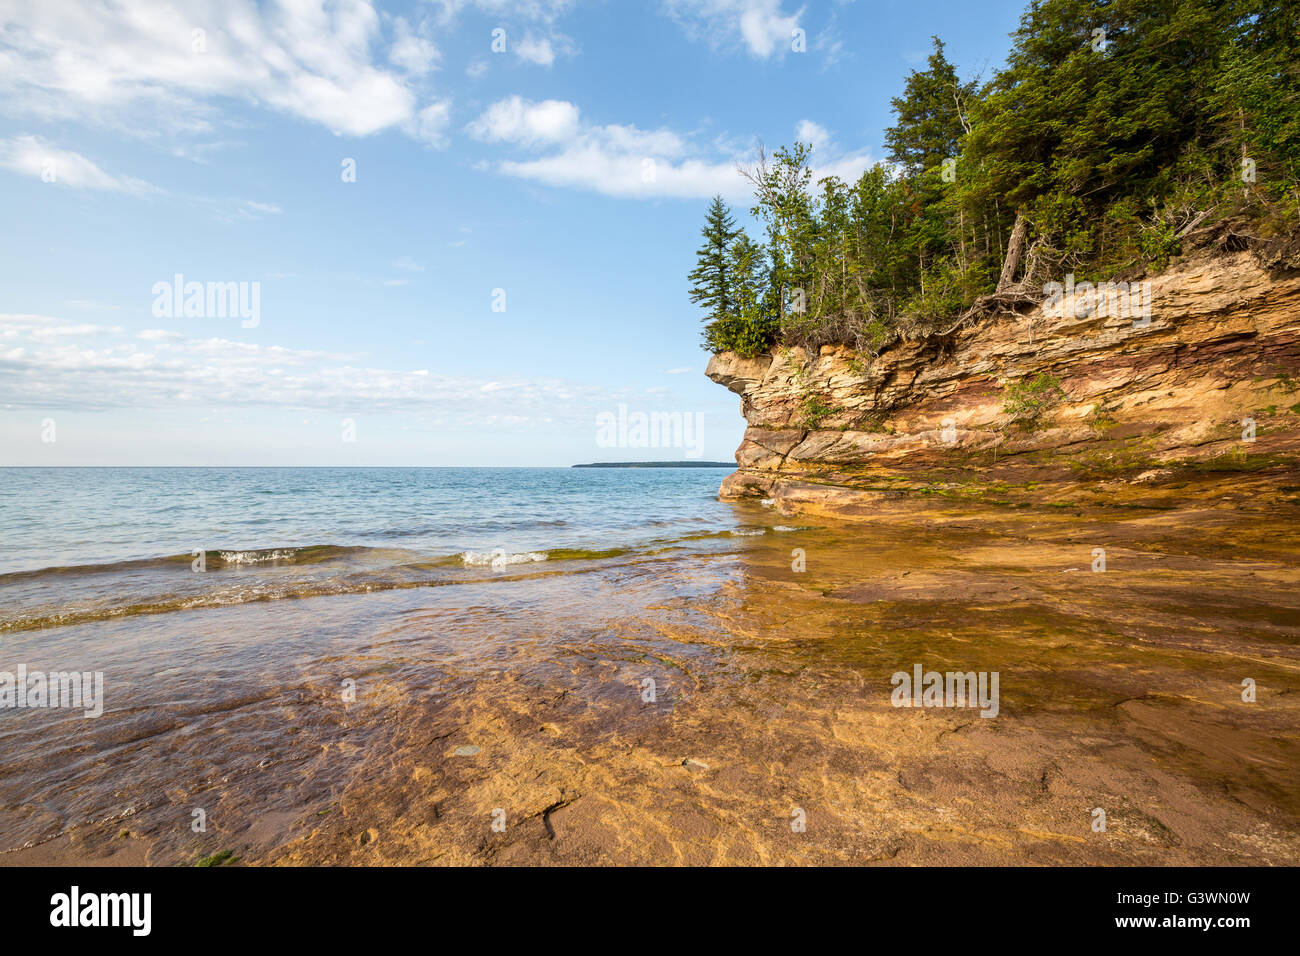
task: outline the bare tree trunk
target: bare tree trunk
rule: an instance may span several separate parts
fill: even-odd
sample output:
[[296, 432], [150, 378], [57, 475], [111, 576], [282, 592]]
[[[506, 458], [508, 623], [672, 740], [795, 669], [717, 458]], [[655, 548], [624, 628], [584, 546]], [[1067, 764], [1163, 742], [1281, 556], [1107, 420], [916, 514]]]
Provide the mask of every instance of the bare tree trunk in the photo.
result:
[[995, 217], [994, 222], [997, 239], [997, 244], [999, 248], [1003, 248], [1003, 237], [1001, 229], [1001, 216], [1000, 207], [995, 197], [994, 201], [995, 209]]
[[965, 232], [964, 223], [964, 211], [959, 209], [959, 226], [960, 248], [960, 259], [963, 276], [968, 272], [968, 262], [966, 252]]
[[1027, 231], [1027, 222], [1022, 212], [1018, 210], [997, 287], [997, 291], [1001, 292], [1013, 283], [1024, 251]]

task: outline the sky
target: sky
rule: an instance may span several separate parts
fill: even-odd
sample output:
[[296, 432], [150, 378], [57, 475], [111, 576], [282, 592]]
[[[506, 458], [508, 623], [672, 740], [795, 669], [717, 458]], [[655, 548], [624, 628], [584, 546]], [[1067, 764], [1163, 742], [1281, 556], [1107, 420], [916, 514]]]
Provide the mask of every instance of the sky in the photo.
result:
[[964, 77], [1000, 67], [1022, 10], [1022, 0], [645, 0], [424, 0], [420, 2], [0, 0], [0, 465], [168, 465], [563, 466], [579, 462], [660, 459], [731, 460], [744, 428], [738, 397], [705, 378], [699, 312], [686, 293], [709, 196], [723, 194], [755, 236], [739, 164], [796, 139], [813, 144], [814, 170], [850, 179], [884, 156], [883, 133], [909, 70], [922, 68], [935, 33]]

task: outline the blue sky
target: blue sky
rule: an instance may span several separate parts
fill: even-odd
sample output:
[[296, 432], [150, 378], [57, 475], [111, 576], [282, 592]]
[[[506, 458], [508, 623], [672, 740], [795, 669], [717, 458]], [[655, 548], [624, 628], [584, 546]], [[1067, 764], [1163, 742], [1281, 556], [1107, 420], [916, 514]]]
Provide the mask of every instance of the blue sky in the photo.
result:
[[[698, 312], [685, 295], [707, 197], [722, 191], [747, 222], [748, 195], [735, 171], [760, 138], [770, 149], [798, 138], [814, 143], [814, 167], [850, 177], [883, 155], [882, 133], [908, 70], [921, 66], [935, 32], [964, 76], [1000, 66], [1022, 7], [1021, 0], [791, 3], [787, 0], [437, 0], [425, 2], [15, 2], [0, 15], [0, 465], [567, 465], [579, 461], [698, 457], [730, 461], [743, 429], [737, 398], [704, 377]], [[607, 448], [598, 443], [597, 416], [683, 413], [702, 426], [692, 448]], [[165, 315], [156, 290], [179, 274], [192, 283], [238, 283], [248, 319], [203, 306], [201, 315]]]

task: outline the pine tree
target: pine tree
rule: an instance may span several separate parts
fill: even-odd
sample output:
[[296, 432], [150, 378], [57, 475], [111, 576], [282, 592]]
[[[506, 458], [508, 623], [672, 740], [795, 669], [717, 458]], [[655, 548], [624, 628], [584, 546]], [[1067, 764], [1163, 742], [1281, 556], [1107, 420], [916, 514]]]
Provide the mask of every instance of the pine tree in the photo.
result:
[[760, 147], [757, 166], [742, 171], [756, 193], [752, 213], [765, 229], [764, 243], [757, 246], [732, 227], [720, 200], [715, 200], [691, 295], [712, 310], [705, 342], [748, 355], [771, 341], [810, 347], [835, 341], [872, 354], [891, 341], [952, 326], [952, 319], [992, 291], [1033, 299], [1040, 282], [1072, 272], [1100, 281], [1126, 272], [1158, 270], [1176, 251], [1223, 236], [1286, 248], [1300, 226], [1300, 4], [1278, 0], [1030, 0], [1006, 61], [987, 84], [961, 81], [937, 37], [926, 69], [911, 72], [893, 103], [897, 121], [885, 134], [891, 162], [870, 168], [851, 187], [832, 177], [812, 182], [808, 145], [798, 143], [769, 157]]
[[[970, 130], [969, 112], [978, 98], [978, 84], [974, 80], [963, 83], [945, 55], [943, 41], [932, 36], [933, 50], [924, 71], [914, 71], [906, 78], [903, 95], [890, 101], [897, 118], [895, 124], [884, 132], [891, 161], [900, 166], [908, 202], [902, 211], [901, 228], [895, 243], [905, 258], [909, 286], [915, 285], [923, 298], [928, 291], [928, 277], [946, 273], [941, 259], [952, 251], [953, 229], [944, 199], [949, 191], [942, 175], [944, 162], [956, 159]], [[962, 267], [968, 265], [963, 256]]]
[[692, 283], [689, 293], [692, 302], [703, 305], [708, 314], [702, 320], [708, 322], [722, 320], [736, 314], [732, 272], [728, 252], [738, 232], [730, 211], [721, 196], [714, 196], [706, 216], [706, 224], [701, 233], [705, 241], [697, 252], [697, 267], [687, 275]]
[[968, 112], [977, 95], [976, 81], [961, 82], [952, 64], [946, 59], [943, 41], [932, 36], [933, 48], [925, 71], [913, 71], [906, 79], [903, 96], [892, 98], [891, 105], [897, 117], [896, 124], [885, 131], [885, 141], [891, 161], [902, 166], [908, 175], [916, 175], [940, 165], [944, 160], [957, 155], [961, 140], [968, 131]]
[[763, 272], [764, 250], [741, 229], [728, 251], [728, 263], [732, 274], [737, 316], [742, 320], [752, 323], [758, 322], [764, 313], [764, 303], [765, 293]]

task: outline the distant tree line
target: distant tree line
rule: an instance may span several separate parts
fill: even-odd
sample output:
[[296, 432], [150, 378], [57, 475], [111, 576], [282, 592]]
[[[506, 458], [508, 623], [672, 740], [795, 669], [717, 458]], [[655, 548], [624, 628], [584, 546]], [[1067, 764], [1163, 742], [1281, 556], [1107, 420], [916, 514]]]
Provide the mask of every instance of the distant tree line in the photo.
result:
[[1044, 282], [1073, 272], [1082, 282], [1135, 276], [1161, 267], [1186, 244], [1212, 239], [1233, 248], [1292, 235], [1300, 213], [1300, 6], [1296, 0], [1034, 0], [1021, 19], [1006, 66], [987, 81], [961, 80], [936, 36], [926, 68], [909, 74], [902, 95], [891, 101], [897, 122], [884, 133], [889, 162], [868, 168], [852, 185], [832, 176], [813, 182], [810, 146], [798, 142], [741, 170], [754, 188], [753, 214], [765, 230], [762, 244], [748, 237], [719, 196], [709, 208], [689, 296], [705, 309], [704, 347], [752, 355], [777, 345], [847, 344], [869, 356], [896, 339], [938, 331], [976, 306], [1014, 305], [1036, 297]]

